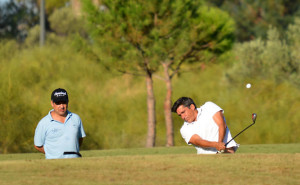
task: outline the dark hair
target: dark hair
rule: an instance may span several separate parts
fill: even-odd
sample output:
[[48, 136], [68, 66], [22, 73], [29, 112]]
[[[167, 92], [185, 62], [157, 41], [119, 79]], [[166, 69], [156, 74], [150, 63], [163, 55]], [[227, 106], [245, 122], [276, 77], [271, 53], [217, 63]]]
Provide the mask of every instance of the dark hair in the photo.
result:
[[182, 97], [178, 99], [173, 105], [171, 111], [175, 113], [176, 113], [178, 107], [182, 105], [185, 107], [186, 107], [190, 108], [190, 104], [191, 106], [192, 104], [196, 107], [195, 108], [197, 107], [193, 100], [191, 98], [187, 97]]

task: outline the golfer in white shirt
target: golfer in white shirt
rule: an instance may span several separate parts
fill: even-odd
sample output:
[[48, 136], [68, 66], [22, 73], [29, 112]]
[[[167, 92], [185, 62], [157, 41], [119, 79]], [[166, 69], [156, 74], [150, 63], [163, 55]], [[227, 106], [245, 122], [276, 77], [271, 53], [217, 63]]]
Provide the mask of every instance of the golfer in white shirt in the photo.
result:
[[174, 104], [171, 111], [177, 113], [184, 121], [184, 123], [180, 130], [182, 136], [186, 143], [190, 145], [194, 145], [197, 151], [197, 154], [215, 154], [222, 150], [226, 153], [234, 153], [239, 146], [234, 140], [232, 141], [225, 147], [226, 142], [232, 139], [229, 129], [227, 125], [223, 114], [224, 112], [220, 107], [212, 102], [207, 102], [200, 107], [201, 108], [196, 108], [196, 105], [192, 99], [187, 97], [180, 97]]

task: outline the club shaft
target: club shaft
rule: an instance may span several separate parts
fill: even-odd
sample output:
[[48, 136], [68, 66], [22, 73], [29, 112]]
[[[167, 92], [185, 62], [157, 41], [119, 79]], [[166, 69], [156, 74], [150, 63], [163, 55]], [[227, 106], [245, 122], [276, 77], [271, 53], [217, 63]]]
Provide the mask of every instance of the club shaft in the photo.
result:
[[240, 132], [229, 141], [225, 144], [225, 147], [233, 140], [243, 132], [253, 125], [254, 124], [256, 123], [254, 122]]

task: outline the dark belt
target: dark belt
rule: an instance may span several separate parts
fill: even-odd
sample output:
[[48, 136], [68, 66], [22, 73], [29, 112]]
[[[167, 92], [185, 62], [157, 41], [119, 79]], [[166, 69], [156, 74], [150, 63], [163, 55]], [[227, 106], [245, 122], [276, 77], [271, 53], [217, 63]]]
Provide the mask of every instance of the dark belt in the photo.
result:
[[82, 156], [79, 152], [65, 152], [62, 154], [66, 155], [70, 155], [75, 154], [79, 156], [79, 157], [83, 157]]

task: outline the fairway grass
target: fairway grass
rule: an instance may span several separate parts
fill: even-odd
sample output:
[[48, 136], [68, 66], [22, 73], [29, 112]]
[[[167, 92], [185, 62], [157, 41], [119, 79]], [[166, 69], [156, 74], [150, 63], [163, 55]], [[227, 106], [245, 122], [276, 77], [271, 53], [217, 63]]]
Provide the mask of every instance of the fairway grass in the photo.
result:
[[168, 184], [251, 184], [270, 184], [274, 185], [289, 184], [300, 184], [300, 172], [299, 168], [300, 152], [299, 153], [300, 144], [288, 144], [286, 145], [248, 145], [242, 146], [236, 154], [198, 155], [193, 147], [163, 147], [148, 149], [144, 148], [134, 149], [99, 150], [91, 151], [82, 151], [84, 158], [72, 159], [45, 160], [43, 155], [37, 153], [29, 154], [14, 154], [0, 155], [0, 184], [14, 185], [17, 184], [41, 184], [45, 185], [60, 184], [68, 184], [72, 185], [81, 184], [120, 184], [138, 185], [143, 184], [147, 185]]

